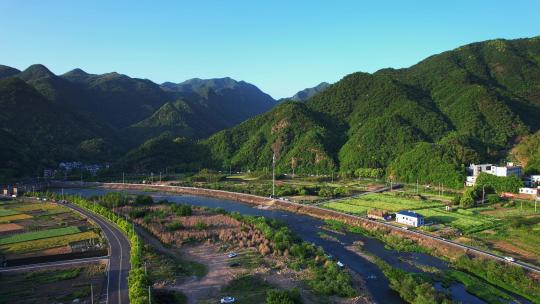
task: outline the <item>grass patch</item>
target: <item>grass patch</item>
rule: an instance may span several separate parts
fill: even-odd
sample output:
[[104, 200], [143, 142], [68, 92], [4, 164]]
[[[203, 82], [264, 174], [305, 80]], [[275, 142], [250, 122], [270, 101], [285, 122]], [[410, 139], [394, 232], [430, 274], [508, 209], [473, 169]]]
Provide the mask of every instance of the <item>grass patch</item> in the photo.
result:
[[253, 275], [245, 275], [237, 278], [232, 281], [226, 286], [222, 289], [222, 293], [231, 296], [235, 297], [239, 303], [252, 304], [260, 304], [262, 299], [265, 299], [268, 291], [274, 289], [271, 285], [263, 281], [259, 278]]
[[79, 233], [80, 231], [78, 227], [70, 226], [72, 227], [68, 227], [58, 228], [40, 231], [23, 233], [10, 236], [2, 238], [0, 238], [0, 246], [5, 245], [35, 240], [66, 235]]
[[74, 269], [59, 270], [53, 271], [55, 272], [50, 271], [30, 272], [25, 275], [25, 279], [33, 283], [38, 284], [42, 284], [49, 283], [66, 280], [73, 279], [79, 276], [83, 268], [72, 268]]

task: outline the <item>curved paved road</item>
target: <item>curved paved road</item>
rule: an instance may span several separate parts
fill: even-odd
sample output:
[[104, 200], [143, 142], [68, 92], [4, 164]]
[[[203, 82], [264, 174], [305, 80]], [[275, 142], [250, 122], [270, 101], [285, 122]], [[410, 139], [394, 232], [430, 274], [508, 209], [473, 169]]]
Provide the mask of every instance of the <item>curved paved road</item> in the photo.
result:
[[107, 275], [107, 285], [105, 289], [106, 293], [106, 303], [115, 304], [129, 304], [128, 287], [127, 279], [130, 268], [130, 245], [126, 236], [112, 223], [100, 216], [99, 216], [71, 203], [67, 203], [66, 206], [77, 211], [78, 212], [91, 219], [97, 224], [98, 224], [104, 233], [109, 243], [109, 261]]

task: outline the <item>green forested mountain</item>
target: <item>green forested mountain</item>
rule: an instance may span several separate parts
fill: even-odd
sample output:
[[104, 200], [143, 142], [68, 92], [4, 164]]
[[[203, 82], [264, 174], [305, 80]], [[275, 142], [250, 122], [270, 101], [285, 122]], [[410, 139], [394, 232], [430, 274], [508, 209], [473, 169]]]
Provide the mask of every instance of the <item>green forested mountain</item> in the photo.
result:
[[216, 131], [231, 127], [249, 118], [267, 111], [275, 105], [275, 100], [255, 86], [243, 81], [239, 81], [226, 77], [227, 78], [209, 79], [201, 79], [195, 78], [178, 84], [166, 83], [162, 84], [162, 88], [182, 100], [190, 107], [191, 111], [198, 113], [206, 113], [206, 116], [200, 118], [206, 120], [206, 124], [212, 124], [215, 126], [207, 132], [206, 136], [216, 132]]
[[223, 85], [221, 80], [200, 80], [204, 85], [193, 86], [194, 90], [170, 90], [145, 79], [139, 79], [116, 73], [109, 73], [101, 75], [89, 74], [78, 68], [58, 77], [43, 65], [35, 64], [23, 71], [0, 65], [0, 138], [3, 147], [0, 153], [0, 177], [34, 175], [41, 174], [44, 167], [54, 167], [60, 161], [114, 162], [125, 153], [152, 138], [164, 134], [168, 137], [202, 138], [225, 128], [233, 126], [241, 121], [270, 109], [276, 102], [252, 85], [227, 78], [228, 85]]
[[[457, 186], [461, 185], [463, 177], [463, 166], [471, 162], [502, 160], [521, 137], [540, 129], [540, 36], [531, 39], [495, 40], [471, 44], [430, 57], [409, 68], [403, 69], [385, 69], [372, 74], [354, 72], [302, 104], [285, 102], [266, 114], [249, 120], [234, 128], [217, 133], [206, 141], [217, 166], [231, 165], [247, 169], [258, 169], [269, 166], [273, 150], [279, 155], [278, 166], [281, 170], [292, 171], [292, 164], [296, 162], [298, 169], [313, 173], [317, 170], [333, 170], [338, 167], [341, 172], [366, 167], [387, 169], [387, 174], [395, 179], [405, 181], [440, 182]], [[441, 174], [429, 174], [440, 169]]]
[[[98, 124], [77, 113], [69, 111], [40, 94], [35, 88], [18, 78], [0, 79], [0, 139], [2, 146], [0, 157], [0, 176], [19, 176], [25, 174], [37, 175], [42, 173], [39, 169], [64, 159], [83, 159], [89, 157], [96, 160], [109, 159], [114, 153], [114, 147], [111, 143], [114, 139], [109, 128]], [[100, 141], [103, 147], [102, 151], [90, 151], [84, 147], [91, 141]]]
[[[538, 134], [540, 127], [540, 37], [527, 39], [507, 40], [500, 39], [471, 44], [432, 56], [406, 69], [384, 69], [371, 74], [358, 72], [349, 75], [303, 102], [285, 101], [274, 107], [275, 101], [253, 85], [227, 78], [205, 80], [193, 79], [177, 84], [168, 82], [158, 85], [148, 80], [132, 78], [116, 73], [99, 75], [89, 74], [79, 68], [58, 77], [41, 65], [34, 65], [23, 71], [0, 65], [0, 139], [6, 148], [1, 149], [0, 175], [8, 176], [33, 174], [43, 167], [61, 160], [113, 160], [121, 158], [114, 167], [124, 170], [143, 171], [169, 169], [191, 170], [205, 167], [262, 170], [271, 167], [272, 153], [276, 154], [278, 171], [314, 174], [333, 171], [352, 172], [360, 168], [383, 168], [388, 177], [398, 181], [443, 183], [457, 188], [463, 184], [464, 166], [472, 162], [497, 162], [509, 157], [522, 161], [530, 172], [539, 171]], [[220, 130], [224, 130], [204, 140], [198, 140]]]

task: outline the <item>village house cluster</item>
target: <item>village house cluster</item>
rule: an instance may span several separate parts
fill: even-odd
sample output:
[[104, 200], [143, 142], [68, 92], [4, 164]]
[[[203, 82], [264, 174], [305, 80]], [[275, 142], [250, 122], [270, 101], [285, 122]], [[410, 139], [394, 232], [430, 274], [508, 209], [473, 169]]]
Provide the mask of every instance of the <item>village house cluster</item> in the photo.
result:
[[105, 169], [109, 169], [109, 164], [85, 164], [81, 162], [76, 161], [74, 162], [61, 162], [56, 169], [50, 168], [44, 169], [43, 177], [48, 178], [52, 178], [58, 175], [63, 175], [71, 173], [72, 171], [76, 171], [87, 172], [92, 176], [96, 176], [99, 171]]
[[516, 165], [510, 162], [503, 166], [499, 166], [491, 164], [472, 164], [468, 167], [466, 181], [466, 186], [473, 186], [476, 184], [476, 180], [480, 173], [484, 173], [502, 177], [507, 177], [513, 175], [522, 178], [525, 186], [519, 189], [519, 195], [521, 195], [527, 199], [535, 199], [540, 196], [540, 175], [523, 176], [523, 171], [521, 166]]

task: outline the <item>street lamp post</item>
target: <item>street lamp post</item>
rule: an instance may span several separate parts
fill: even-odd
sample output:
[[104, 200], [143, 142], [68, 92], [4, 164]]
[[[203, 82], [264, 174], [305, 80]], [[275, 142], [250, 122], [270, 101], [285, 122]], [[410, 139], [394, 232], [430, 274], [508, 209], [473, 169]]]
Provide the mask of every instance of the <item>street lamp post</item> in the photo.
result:
[[272, 198], [275, 198], [275, 159], [275, 153], [273, 153], [272, 162], [272, 168], [273, 170], [272, 175]]

